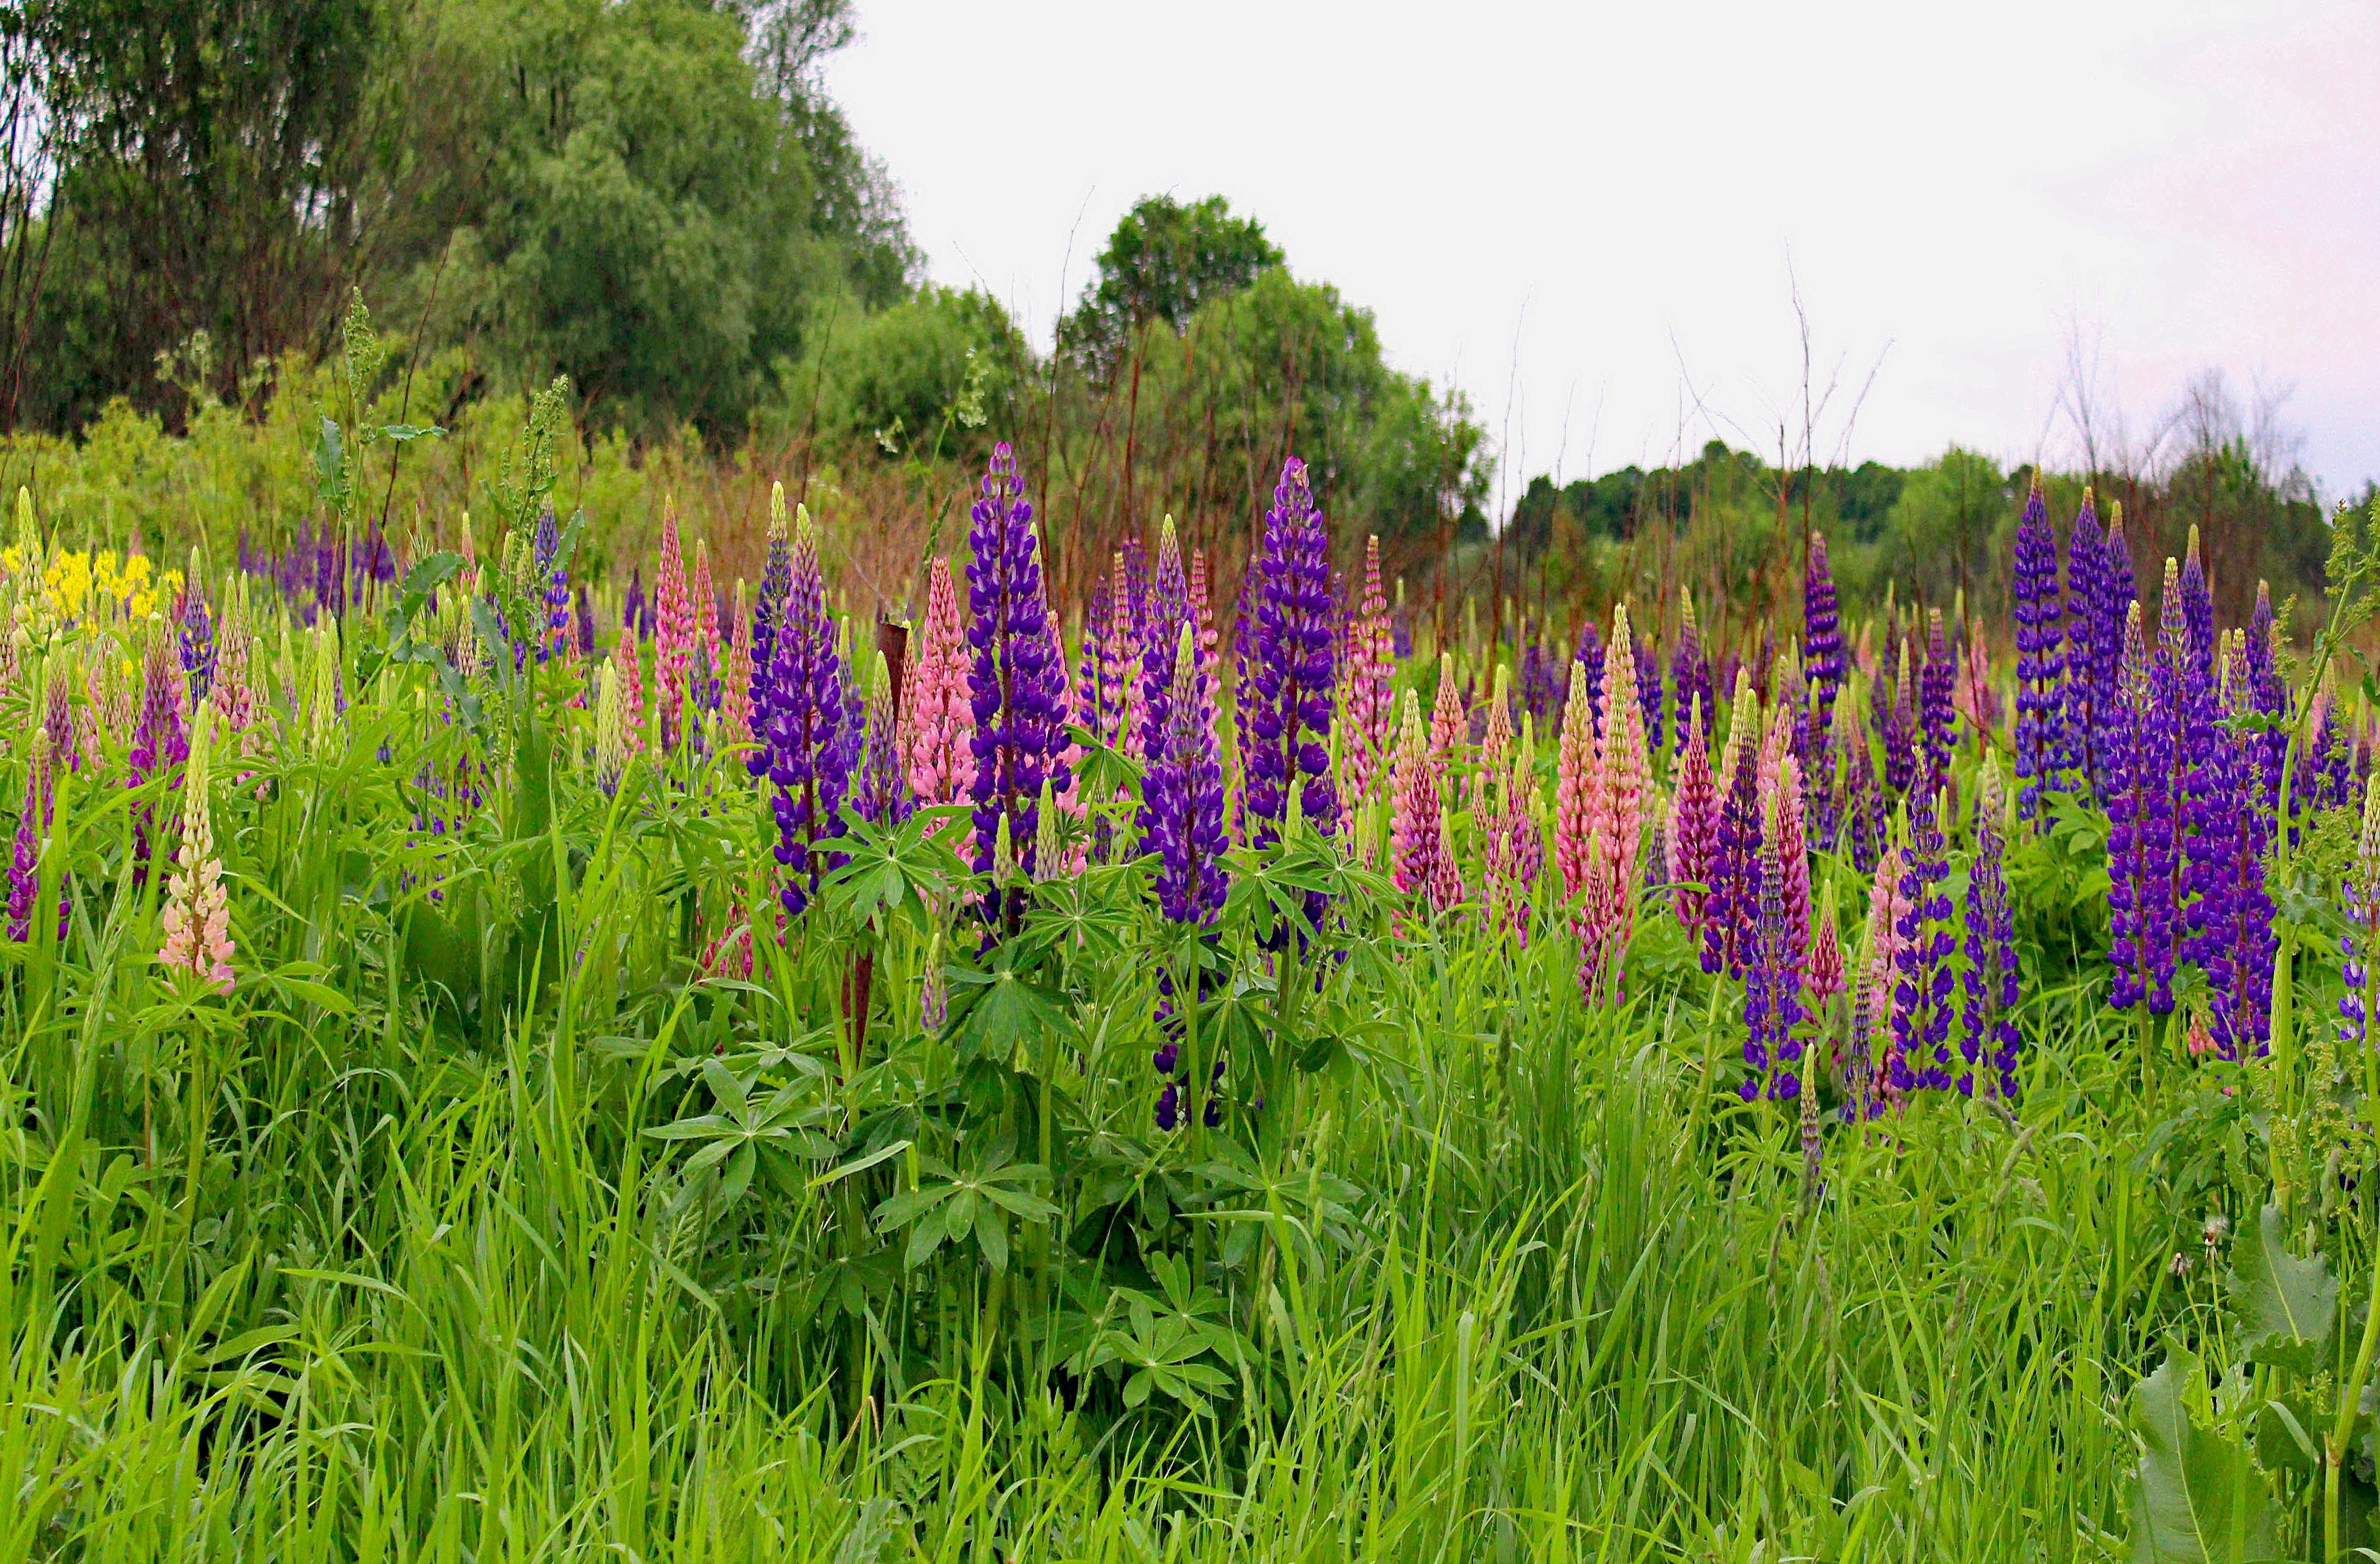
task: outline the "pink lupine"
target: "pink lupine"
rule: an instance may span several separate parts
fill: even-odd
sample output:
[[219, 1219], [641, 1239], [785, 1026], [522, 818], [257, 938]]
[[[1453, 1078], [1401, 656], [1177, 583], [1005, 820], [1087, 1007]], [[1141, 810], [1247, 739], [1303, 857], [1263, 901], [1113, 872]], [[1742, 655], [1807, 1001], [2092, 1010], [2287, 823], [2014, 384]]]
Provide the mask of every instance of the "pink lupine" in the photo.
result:
[[1210, 603], [1207, 561], [1203, 550], [1193, 550], [1188, 585], [1188, 591], [1199, 664], [1212, 680], [1217, 672], [1220, 640]]
[[900, 745], [905, 758], [911, 790], [919, 806], [946, 806], [968, 797], [976, 767], [972, 757], [973, 710], [966, 684], [969, 654], [947, 560], [937, 556], [930, 568], [927, 609], [918, 642], [905, 674]]
[[1625, 604], [1616, 609], [1614, 635], [1607, 662], [1607, 704], [1614, 718], [1603, 726], [1599, 740], [1597, 833], [1605, 844], [1607, 860], [1620, 887], [1633, 887], [1640, 856], [1645, 800], [1652, 782], [1648, 746], [1635, 680], [1633, 638]]
[[1456, 682], [1452, 655], [1440, 654], [1439, 675], [1428, 737], [1428, 746], [1435, 785], [1442, 792], [1451, 770], [1463, 758], [1468, 736], [1468, 719]]
[[1812, 1013], [1821, 1015], [1833, 999], [1845, 991], [1845, 961], [1834, 918], [1830, 915], [1817, 919], [1815, 937], [1808, 968], [1808, 990]]
[[1770, 791], [1763, 799], [1763, 818], [1775, 821], [1788, 958], [1799, 965], [1809, 958], [1812, 907], [1803, 801], [1798, 766], [1790, 755], [1781, 758]]
[[1584, 677], [1573, 676], [1557, 750], [1554, 830], [1555, 861], [1565, 900], [1576, 900], [1587, 891], [1589, 860], [1596, 836], [1596, 821], [1600, 809], [1598, 799], [1598, 758], [1590, 694]]
[[1524, 948], [1527, 943], [1536, 880], [1542, 867], [1544, 848], [1534, 769], [1533, 740], [1525, 716], [1523, 734], [1507, 773], [1498, 779], [1496, 793], [1481, 830], [1484, 887], [1491, 927], [1512, 933]]
[[661, 715], [661, 746], [665, 750], [674, 749], [694, 644], [694, 617], [686, 588], [683, 553], [674, 503], [665, 504], [656, 592], [654, 693]]
[[1474, 815], [1483, 818], [1488, 813], [1492, 791], [1506, 770], [1513, 743], [1513, 734], [1509, 716], [1509, 668], [1498, 665], [1493, 696], [1490, 700], [1478, 757], [1478, 764], [1471, 782], [1471, 803]]
[[751, 689], [753, 667], [751, 616], [743, 610], [742, 587], [739, 581], [732, 636], [726, 649], [720, 686], [720, 708], [724, 742], [733, 747], [753, 743]]
[[1394, 764], [1392, 813], [1390, 818], [1390, 859], [1393, 879], [1399, 891], [1410, 896], [1427, 893], [1439, 878], [1438, 859], [1445, 853], [1439, 801], [1430, 753], [1420, 716], [1417, 694], [1408, 690], [1405, 697], [1403, 720]]
[[1345, 729], [1342, 756], [1343, 784], [1339, 794], [1349, 808], [1366, 795], [1375, 778], [1385, 773], [1390, 763], [1395, 717], [1392, 685], [1394, 648], [1380, 570], [1378, 539], [1375, 534], [1367, 541], [1364, 594], [1351, 627]]
[[1437, 846], [1427, 886], [1428, 899], [1435, 913], [1444, 914], [1458, 906], [1466, 896], [1466, 888], [1452, 843], [1452, 836], [1443, 805], [1439, 807], [1436, 829]]
[[1905, 858], [1900, 843], [1891, 844], [1880, 858], [1871, 891], [1865, 953], [1854, 996], [1855, 1004], [1853, 1038], [1863, 1079], [1876, 1081], [1888, 1095], [1893, 1091], [1881, 1060], [1876, 1057], [1868, 1034], [1881, 1032], [1888, 1038], [1888, 1022], [1892, 1010], [1894, 979], [1904, 942], [1900, 928], [1911, 906], [1902, 886]]
[[163, 917], [164, 939], [157, 960], [176, 975], [187, 973], [227, 994], [235, 984], [231, 960], [236, 952], [228, 929], [228, 903], [210, 828], [208, 757], [214, 723], [207, 715], [193, 726], [184, 782], [180, 846], [168, 882]]
[[[721, 680], [725, 652], [718, 634], [718, 607], [706, 541], [698, 540], [695, 553], [696, 563], [690, 605], [693, 631], [688, 652], [700, 654], [695, 661], [710, 681]], [[706, 693], [701, 701], [707, 704], [709, 697]]]
[[620, 700], [626, 751], [632, 755], [640, 748], [643, 735], [643, 708], [641, 661], [637, 637], [633, 627], [623, 627], [613, 655], [613, 661], [619, 667]]
[[1957, 711], [1966, 721], [1968, 732], [1987, 735], [1997, 729], [1999, 715], [1998, 696], [1993, 680], [1990, 652], [1980, 619], [1970, 623], [1968, 651], [1961, 668], [1957, 687]]

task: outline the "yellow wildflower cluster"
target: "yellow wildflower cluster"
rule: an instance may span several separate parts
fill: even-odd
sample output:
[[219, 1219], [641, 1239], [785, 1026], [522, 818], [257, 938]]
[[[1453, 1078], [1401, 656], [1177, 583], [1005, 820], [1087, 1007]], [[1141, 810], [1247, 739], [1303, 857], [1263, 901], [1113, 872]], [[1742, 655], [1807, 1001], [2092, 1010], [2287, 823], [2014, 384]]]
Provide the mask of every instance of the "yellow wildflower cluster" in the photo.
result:
[[[19, 583], [19, 613], [30, 606], [35, 615], [60, 628], [71, 628], [85, 623], [140, 622], [170, 610], [182, 584], [182, 575], [174, 569], [153, 574], [151, 561], [143, 555], [120, 556], [113, 551], [91, 552], [46, 551], [38, 598], [29, 605], [22, 595], [26, 583]], [[21, 545], [0, 549], [0, 576], [14, 582], [25, 567], [27, 552]]]

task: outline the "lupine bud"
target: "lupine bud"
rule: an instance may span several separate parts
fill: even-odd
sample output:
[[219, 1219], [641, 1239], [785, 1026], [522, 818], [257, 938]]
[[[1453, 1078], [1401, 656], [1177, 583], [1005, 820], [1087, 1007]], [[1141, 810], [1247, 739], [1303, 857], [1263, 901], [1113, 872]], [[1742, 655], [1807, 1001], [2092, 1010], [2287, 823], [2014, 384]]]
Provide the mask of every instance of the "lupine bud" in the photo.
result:
[[607, 795], [615, 794], [630, 754], [619, 663], [616, 659], [607, 660], [601, 673], [596, 710], [596, 770], [598, 784]]
[[190, 741], [176, 870], [169, 876], [163, 921], [164, 939], [157, 959], [172, 972], [186, 972], [227, 994], [235, 983], [231, 960], [236, 952], [228, 931], [228, 906], [211, 830], [208, 758], [212, 722], [211, 719], [196, 723]]

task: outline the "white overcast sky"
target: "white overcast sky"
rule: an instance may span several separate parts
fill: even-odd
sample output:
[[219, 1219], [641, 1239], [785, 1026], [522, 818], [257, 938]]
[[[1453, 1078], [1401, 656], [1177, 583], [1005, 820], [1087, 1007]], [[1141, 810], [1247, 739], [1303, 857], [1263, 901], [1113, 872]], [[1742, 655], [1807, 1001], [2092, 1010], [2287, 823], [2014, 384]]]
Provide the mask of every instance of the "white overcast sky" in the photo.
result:
[[1464, 391], [1502, 455], [1503, 478], [1659, 462], [1714, 435], [1774, 452], [1779, 420], [1797, 425], [1802, 358], [1791, 295], [1799, 283], [1819, 376], [1843, 382], [1816, 435], [1817, 455], [1917, 461], [1956, 440], [2013, 461], [2069, 456], [2075, 443], [2057, 406], [2070, 341], [2095, 346], [2105, 397], [2143, 431], [2201, 368], [2221, 368], [2240, 400], [2282, 391], [2309, 469], [2334, 499], [2380, 473], [2380, 6], [2362, 0], [1819, 4], [1318, 5], [1303, 0], [995, 4], [989, 0], [861, 0], [861, 39], [826, 68], [862, 142], [888, 164], [935, 282], [987, 288], [1044, 345], [1120, 213], [1143, 194], [1220, 195], [1262, 221], [1295, 272], [1372, 310], [1392, 363]]

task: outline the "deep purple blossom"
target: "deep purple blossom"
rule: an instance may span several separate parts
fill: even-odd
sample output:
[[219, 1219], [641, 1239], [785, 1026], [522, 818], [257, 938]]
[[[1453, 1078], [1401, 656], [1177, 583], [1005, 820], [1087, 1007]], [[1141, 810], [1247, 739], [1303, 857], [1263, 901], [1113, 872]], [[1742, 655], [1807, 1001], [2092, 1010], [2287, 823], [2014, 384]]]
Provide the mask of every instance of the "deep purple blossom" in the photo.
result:
[[192, 576], [185, 586], [183, 607], [178, 630], [179, 662], [187, 682], [189, 702], [194, 708], [205, 699], [211, 691], [216, 665], [217, 647], [212, 615], [196, 575], [194, 555]]
[[1996, 771], [1987, 771], [1978, 809], [1974, 852], [1970, 865], [1964, 911], [1964, 951], [1967, 964], [1961, 981], [1963, 1001], [1961, 1051], [1966, 1065], [1955, 1083], [1961, 1095], [1973, 1096], [1980, 1073], [1986, 1094], [2014, 1097], [2019, 1037], [2012, 1013], [2021, 991], [2013, 936], [2013, 918], [2005, 870], [2003, 824], [2004, 798]]
[[[1633, 659], [1637, 676], [1637, 696], [1645, 724], [1647, 754], [1657, 756], [1662, 751], [1665, 700], [1661, 668], [1647, 636], [1634, 640]], [[1681, 736], [1690, 724], [1691, 700], [1682, 700], [1678, 709], [1677, 724]], [[1714, 712], [1706, 697], [1703, 709], [1707, 721]]]
[[2268, 583], [2261, 580], [2242, 648], [2243, 697], [2246, 710], [2262, 720], [2264, 726], [2251, 734], [2248, 742], [2255, 763], [2259, 806], [2268, 813], [2277, 810], [2279, 787], [2288, 750], [2289, 693], [2277, 665], [2277, 628]]
[[1899, 658], [1890, 703], [1886, 709], [1879, 735], [1884, 752], [1884, 780], [1888, 797], [1896, 801], [1907, 795], [1920, 780], [1920, 746], [1916, 707], [1919, 674], [1912, 667], [1913, 637], [1902, 637], [1899, 642]]
[[1955, 946], [1949, 926], [1952, 907], [1945, 887], [1948, 875], [1947, 844], [1938, 818], [1939, 797], [1922, 789], [1909, 797], [1909, 855], [1900, 890], [1907, 904], [1896, 929], [1899, 946], [1892, 1017], [1893, 1079], [1900, 1088], [1946, 1089], [1952, 1085], [1949, 1032], [1953, 974], [1949, 961]]
[[1223, 821], [1223, 780], [1216, 747], [1211, 709], [1188, 629], [1177, 628], [1173, 674], [1169, 683], [1166, 726], [1149, 758], [1137, 819], [1142, 852], [1158, 856], [1156, 886], [1160, 914], [1175, 924], [1210, 926], [1221, 908], [1229, 879], [1221, 860], [1227, 844]]
[[2095, 618], [2099, 628], [2098, 652], [2104, 659], [2100, 709], [2095, 711], [2095, 751], [2103, 768], [2113, 769], [2117, 753], [2125, 742], [2130, 718], [2124, 705], [2121, 688], [2126, 627], [2137, 594], [2128, 542], [2122, 529], [2121, 504], [2111, 506], [2111, 516], [2100, 552]]
[[1828, 725], [1820, 713], [1829, 719], [1845, 676], [1844, 647], [1840, 632], [1836, 589], [1832, 580], [1827, 544], [1822, 533], [1811, 537], [1804, 582], [1803, 672], [1809, 689], [1814, 733]]
[[[1705, 712], [1716, 711], [1712, 675], [1703, 647], [1691, 597], [1685, 598], [1683, 621], [1671, 661], [1671, 681], [1675, 708], [1682, 712], [1690, 711], [1697, 699]], [[1674, 738], [1676, 746], [1682, 748], [1687, 737], [1685, 723], [1677, 724]], [[1648, 723], [1648, 748], [1652, 743]]]
[[[1586, 679], [1585, 690], [1597, 733], [1603, 726], [1602, 708], [1607, 652], [1595, 619], [1589, 614], [1582, 624], [1572, 660], [1576, 668]], [[1659, 742], [1657, 726], [1648, 726], [1648, 746], [1650, 753], [1658, 754]], [[1658, 703], [1660, 696], [1657, 688], [1652, 699]], [[1640, 690], [1640, 704], [1644, 696]]]
[[1801, 1084], [1796, 1071], [1803, 1047], [1791, 1029], [1805, 1018], [1802, 1003], [1802, 962], [1791, 947], [1783, 888], [1784, 870], [1772, 830], [1756, 852], [1757, 911], [1744, 976], [1746, 1037], [1742, 1052], [1748, 1073], [1738, 1093], [1748, 1103], [1766, 1092], [1773, 1100], [1792, 1100], [1800, 1095]]
[[2112, 985], [2109, 1004], [2119, 1010], [2132, 1008], [2156, 989], [2168, 993], [2164, 1007], [2169, 1011], [2173, 927], [2168, 855], [2174, 850], [2169, 779], [2173, 736], [2158, 709], [2138, 603], [2130, 608], [2117, 699], [2125, 720], [2109, 752], [2108, 812]]
[[[2201, 794], [2207, 806], [2201, 818], [2201, 830], [2211, 841], [2198, 851], [2193, 886], [2202, 900], [2200, 958], [2207, 977], [2212, 1029], [2218, 1052], [2227, 1060], [2238, 1059], [2247, 1044], [2261, 1055], [2268, 1045], [2273, 976], [2279, 944], [2273, 929], [2275, 907], [2265, 883], [2264, 859], [2272, 843], [2274, 818], [2262, 797], [2256, 734], [2235, 725], [2217, 726]], [[2236, 718], [2248, 711], [2251, 696], [2243, 660], [2236, 650], [2227, 660], [2223, 681], [2229, 715]]]
[[813, 537], [806, 527], [791, 551], [789, 588], [783, 601], [770, 668], [771, 685], [764, 750], [768, 775], [777, 793], [772, 806], [781, 837], [774, 855], [789, 875], [780, 897], [789, 916], [804, 912], [830, 859], [820, 844], [843, 833], [839, 811], [851, 780], [850, 753], [843, 733], [847, 720], [845, 681]]
[[[1011, 448], [1005, 441], [996, 446], [971, 515], [968, 643], [971, 658], [967, 678], [975, 730], [971, 741], [975, 770], [971, 789], [977, 872], [990, 872], [1002, 820], [1027, 872], [1033, 872], [1039, 794], [1045, 781], [1057, 794], [1071, 788], [1062, 717], [1066, 675], [1062, 657], [1055, 654], [1033, 514]], [[1021, 916], [1021, 902], [1009, 903], [1006, 922]]]
[[2094, 798], [2103, 797], [2105, 724], [2102, 709], [2110, 700], [2120, 650], [2121, 624], [2109, 625], [2104, 618], [2107, 541], [2098, 524], [2092, 490], [2086, 488], [2069, 536], [2066, 570], [2064, 667], [2060, 698], [2061, 767]]
[[1957, 670], [1939, 609], [1929, 609], [1926, 657], [1920, 681], [1918, 721], [1925, 764], [1923, 785], [1930, 792], [1947, 784], [1949, 763], [1956, 740], [1956, 716], [1952, 697]]
[[2063, 612], [2059, 597], [2056, 544], [2047, 518], [2044, 494], [2036, 477], [2028, 495], [2015, 537], [2012, 596], [2018, 693], [2013, 736], [2021, 818], [2035, 818], [2044, 792], [2060, 789], [2062, 640]]
[[[188, 734], [174, 687], [181, 676], [172, 664], [164, 633], [152, 630], [143, 661], [141, 705], [129, 746], [128, 787], [137, 788], [161, 774], [173, 778], [168, 786], [178, 786], [179, 770], [188, 756]], [[144, 884], [152, 852], [154, 806], [144, 802], [133, 810], [134, 884]]]
[[[1705, 903], [1702, 962], [1705, 972], [1742, 977], [1754, 951], [1759, 896], [1758, 861], [1762, 835], [1757, 778], [1758, 741], [1730, 735], [1732, 765], [1721, 806], [1709, 893]], [[1747, 696], [1736, 702], [1730, 720], [1739, 728], [1758, 722], [1757, 704]]]
[[[1261, 848], [1278, 840], [1285, 822], [1293, 784], [1304, 779], [1298, 792], [1305, 818], [1326, 833], [1335, 828], [1339, 806], [1331, 785], [1329, 744], [1337, 679], [1330, 616], [1329, 541], [1308, 485], [1305, 463], [1292, 456], [1284, 467], [1266, 525], [1248, 727], [1245, 731], [1247, 810], [1254, 844]], [[1309, 904], [1309, 917], [1319, 918], [1320, 905]]]

